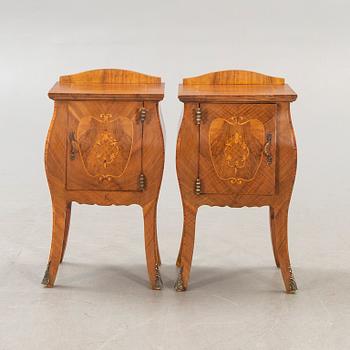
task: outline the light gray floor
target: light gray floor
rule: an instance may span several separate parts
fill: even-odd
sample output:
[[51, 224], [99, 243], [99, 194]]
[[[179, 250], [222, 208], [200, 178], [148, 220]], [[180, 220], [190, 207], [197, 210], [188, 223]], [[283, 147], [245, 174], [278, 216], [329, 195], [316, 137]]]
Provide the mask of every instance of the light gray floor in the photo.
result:
[[[0, 350], [94, 350], [98, 349], [213, 350], [259, 349], [274, 350], [350, 349], [350, 182], [349, 113], [350, 49], [349, 0], [280, 2], [276, 0], [260, 1], [155, 0], [146, 2], [105, 0], [90, 2], [85, 0], [35, 1], [0, 1], [0, 343]], [[267, 208], [251, 209], [203, 208], [199, 211], [195, 252], [190, 288], [186, 293], [178, 294], [171, 289], [177, 272], [174, 267], [181, 235], [182, 215], [175, 173], [175, 143], [182, 105], [177, 98], [177, 85], [182, 78], [225, 69], [245, 69], [285, 78], [299, 96], [291, 108], [298, 146], [298, 172], [290, 213], [290, 251], [299, 292], [295, 295], [285, 295], [279, 271], [275, 268], [270, 241]], [[165, 98], [161, 103], [167, 136], [166, 165], [159, 206], [159, 237], [165, 290], [158, 292], [149, 290], [146, 274], [141, 211], [137, 206], [121, 207], [73, 206], [71, 233], [66, 258], [59, 271], [56, 288], [48, 290], [40, 285], [46, 265], [51, 233], [51, 211], [43, 164], [44, 143], [54, 104], [45, 95], [59, 76], [97, 68], [123, 68], [160, 76], [166, 85]]]
[[335, 235], [320, 228], [315, 221], [312, 225], [296, 206], [291, 208], [290, 247], [297, 283], [300, 289], [296, 295], [284, 294], [279, 270], [275, 269], [269, 238], [267, 208], [253, 209], [201, 208], [198, 216], [197, 239], [190, 288], [186, 293], [176, 293], [172, 288], [176, 273], [174, 265], [179, 241], [182, 215], [178, 203], [174, 206], [161, 199], [159, 212], [160, 244], [163, 261], [162, 272], [165, 288], [161, 292], [148, 290], [144, 254], [141, 209], [135, 206], [121, 207], [73, 206], [71, 234], [65, 260], [60, 268], [56, 287], [52, 289], [43, 288], [40, 283], [45, 267], [49, 246], [51, 218], [49, 199], [45, 186], [23, 190], [23, 198], [18, 198], [4, 188], [5, 200], [1, 202], [1, 247], [2, 255], [0, 269], [0, 349], [163, 349], [346, 349], [350, 347], [349, 325], [350, 321], [350, 303], [349, 240], [346, 236], [347, 231], [340, 231]]

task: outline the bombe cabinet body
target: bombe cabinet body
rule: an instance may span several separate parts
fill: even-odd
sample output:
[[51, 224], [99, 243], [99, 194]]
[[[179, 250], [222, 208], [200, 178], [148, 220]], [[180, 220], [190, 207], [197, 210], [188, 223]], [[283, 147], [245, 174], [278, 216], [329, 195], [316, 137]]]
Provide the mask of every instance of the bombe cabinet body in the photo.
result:
[[276, 264], [280, 267], [287, 293], [297, 290], [289, 259], [287, 236], [287, 227], [288, 209], [293, 187], [296, 170], [297, 153], [289, 106], [297, 97], [293, 90], [284, 83], [284, 79], [247, 71], [223, 71], [203, 75], [198, 77], [184, 79], [179, 88], [179, 98], [184, 104], [184, 113], [177, 141], [177, 171], [183, 205], [184, 217], [183, 234], [177, 262], [179, 273], [175, 288], [180, 291], [187, 289], [193, 253], [195, 233], [195, 225], [197, 210], [202, 205], [240, 207], [270, 206], [271, 237]]
[[61, 77], [48, 94], [55, 101], [54, 112], [47, 138], [45, 153], [46, 172], [52, 200], [53, 214], [53, 226], [51, 247], [49, 260], [43, 283], [49, 287], [53, 287], [59, 265], [63, 258], [67, 242], [72, 201], [82, 204], [113, 205], [126, 205], [137, 204], [142, 207], [144, 218], [144, 236], [148, 271], [151, 287], [155, 289], [161, 289], [161, 281], [159, 269], [160, 259], [158, 248], [156, 226], [156, 210], [164, 163], [164, 152], [163, 135], [158, 106], [159, 101], [163, 99], [164, 87], [159, 78], [129, 71], [113, 69], [104, 69], [85, 72]]

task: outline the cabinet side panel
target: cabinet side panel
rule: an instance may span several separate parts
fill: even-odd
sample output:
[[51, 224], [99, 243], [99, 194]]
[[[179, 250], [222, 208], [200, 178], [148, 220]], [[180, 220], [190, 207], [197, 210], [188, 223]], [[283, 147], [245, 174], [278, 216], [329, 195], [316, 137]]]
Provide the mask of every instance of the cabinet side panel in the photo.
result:
[[297, 167], [297, 147], [290, 111], [290, 103], [279, 103], [278, 108], [277, 130], [278, 138], [277, 159], [278, 157], [277, 175], [276, 204], [281, 204], [287, 201], [289, 202], [291, 197], [295, 179]]
[[63, 102], [55, 102], [53, 115], [46, 140], [45, 151], [45, 166], [48, 183], [51, 192], [51, 196], [60, 197], [64, 196], [66, 177], [66, 139], [67, 117], [67, 104]]
[[142, 171], [145, 177], [145, 190], [143, 193], [142, 202], [145, 204], [158, 199], [164, 168], [164, 140], [163, 133], [159, 111], [158, 103], [152, 102], [145, 102], [144, 105], [147, 111], [147, 115], [144, 122], [142, 156]]
[[180, 189], [183, 201], [186, 199], [196, 201], [197, 199], [195, 193], [195, 183], [198, 176], [199, 164], [199, 127], [196, 123], [195, 118], [195, 111], [199, 104], [193, 103], [185, 103], [184, 108], [183, 116], [177, 140], [176, 161], [177, 173]]

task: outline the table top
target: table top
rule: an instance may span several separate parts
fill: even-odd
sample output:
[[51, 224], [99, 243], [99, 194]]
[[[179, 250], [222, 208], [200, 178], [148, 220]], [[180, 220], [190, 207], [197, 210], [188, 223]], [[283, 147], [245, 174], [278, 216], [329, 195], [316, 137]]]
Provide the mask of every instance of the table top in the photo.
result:
[[208, 84], [188, 85], [180, 84], [178, 94], [179, 99], [184, 102], [244, 102], [291, 102], [296, 100], [297, 94], [292, 90], [288, 84], [284, 84], [276, 85], [278, 84], [250, 85], [231, 85], [217, 84], [212, 85]]
[[159, 101], [163, 99], [164, 95], [164, 84], [162, 83], [151, 84], [123, 83], [122, 84], [116, 83], [103, 83], [83, 82], [73, 83], [57, 82], [50, 90], [48, 94], [49, 97], [54, 100], [134, 100], [146, 100]]

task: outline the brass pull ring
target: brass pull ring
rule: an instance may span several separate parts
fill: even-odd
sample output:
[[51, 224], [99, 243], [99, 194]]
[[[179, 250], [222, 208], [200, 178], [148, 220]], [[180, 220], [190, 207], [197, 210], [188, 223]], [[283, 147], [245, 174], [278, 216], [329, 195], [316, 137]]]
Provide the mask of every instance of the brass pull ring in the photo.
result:
[[268, 164], [271, 165], [272, 161], [271, 147], [272, 139], [272, 134], [270, 133], [269, 132], [266, 136], [266, 142], [264, 146], [263, 153], [265, 156]]
[[76, 159], [76, 155], [77, 151], [76, 146], [77, 140], [76, 140], [74, 131], [73, 131], [69, 133], [70, 149], [70, 160], [74, 160]]

